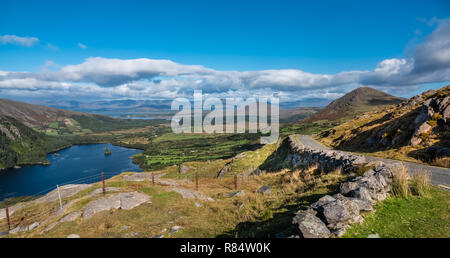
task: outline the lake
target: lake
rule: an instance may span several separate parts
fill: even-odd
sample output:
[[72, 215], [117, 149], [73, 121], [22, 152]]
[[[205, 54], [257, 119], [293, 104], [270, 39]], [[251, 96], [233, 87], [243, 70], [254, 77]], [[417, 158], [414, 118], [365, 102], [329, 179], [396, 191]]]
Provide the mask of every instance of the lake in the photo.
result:
[[[11, 169], [4, 171], [0, 171], [0, 200], [11, 197], [23, 196], [28, 195], [45, 194], [53, 189], [58, 185], [62, 185], [70, 183], [91, 183], [101, 181], [101, 173], [104, 172], [106, 179], [126, 171], [135, 172], [139, 172], [143, 171], [136, 164], [132, 163], [131, 156], [141, 152], [141, 150], [127, 148], [105, 144], [92, 144], [88, 145], [76, 145], [66, 149], [57, 152], [57, 155], [49, 154], [46, 158], [52, 163], [49, 165], [39, 165], [27, 166], [17, 169]], [[105, 146], [109, 148], [112, 153], [108, 156], [104, 155]]]

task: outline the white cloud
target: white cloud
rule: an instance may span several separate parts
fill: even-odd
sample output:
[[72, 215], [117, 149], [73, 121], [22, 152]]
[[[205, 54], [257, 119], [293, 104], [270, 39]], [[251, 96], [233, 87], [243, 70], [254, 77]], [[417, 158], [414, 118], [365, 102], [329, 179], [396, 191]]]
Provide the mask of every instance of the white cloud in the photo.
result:
[[243, 96], [268, 96], [275, 94], [281, 97], [283, 101], [292, 101], [310, 98], [334, 98], [340, 96], [350, 88], [361, 86], [369, 86], [393, 92], [403, 92], [417, 89], [418, 85], [426, 83], [446, 82], [450, 81], [450, 22], [446, 20], [440, 20], [438, 27], [405, 57], [381, 60], [373, 70], [345, 71], [335, 74], [317, 74], [295, 69], [248, 71], [218, 71], [199, 65], [186, 65], [167, 60], [141, 58], [137, 59], [115, 59], [96, 57], [92, 57], [79, 64], [56, 67], [51, 64], [55, 69], [45, 69], [41, 72], [36, 73], [18, 72], [0, 72], [0, 92], [6, 94], [16, 94], [20, 91], [29, 91], [29, 95], [58, 96], [68, 95], [75, 97], [94, 96], [100, 98], [171, 98], [179, 96], [191, 96], [194, 89], [201, 89], [207, 94], [218, 97]]
[[27, 47], [31, 47], [39, 42], [39, 39], [34, 37], [21, 37], [14, 35], [2, 35], [4, 36], [0, 36], [0, 43], [3, 44], [11, 44], [23, 46]]
[[85, 45], [79, 42], [78, 44], [77, 44], [79, 48], [84, 49], [86, 49], [89, 48]]

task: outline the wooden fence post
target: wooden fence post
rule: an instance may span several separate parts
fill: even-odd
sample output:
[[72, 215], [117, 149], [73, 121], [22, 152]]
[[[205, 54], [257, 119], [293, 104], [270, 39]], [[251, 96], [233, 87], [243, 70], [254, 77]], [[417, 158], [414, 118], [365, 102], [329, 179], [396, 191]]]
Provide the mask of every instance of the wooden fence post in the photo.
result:
[[103, 195], [104, 197], [106, 195], [106, 191], [104, 177], [104, 172], [102, 172], [101, 176], [102, 174], [102, 181]]
[[154, 180], [154, 172], [152, 172], [152, 185], [154, 186], [155, 181]]
[[9, 208], [7, 205], [5, 208], [6, 218], [8, 226], [8, 231], [11, 230], [10, 222], [9, 213]]
[[234, 187], [236, 191], [237, 189], [237, 174], [234, 174]]
[[196, 172], [195, 177], [196, 187], [196, 191], [198, 191], [198, 185], [199, 187], [198, 180], [198, 172]]

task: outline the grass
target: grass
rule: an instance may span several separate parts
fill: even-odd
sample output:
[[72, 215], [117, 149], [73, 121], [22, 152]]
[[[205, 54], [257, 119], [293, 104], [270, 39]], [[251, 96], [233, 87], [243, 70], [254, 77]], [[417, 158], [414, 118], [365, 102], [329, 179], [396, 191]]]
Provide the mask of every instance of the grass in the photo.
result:
[[392, 170], [393, 174], [392, 191], [394, 196], [396, 196], [402, 198], [407, 198], [410, 193], [410, 190], [408, 178], [409, 178], [408, 169], [402, 164], [398, 166], [397, 166]]
[[446, 168], [450, 168], [450, 157], [440, 157], [442, 158], [437, 158], [433, 160], [431, 164], [435, 166], [446, 167]]
[[[340, 173], [323, 175], [319, 175], [311, 168], [292, 171], [288, 169], [255, 177], [245, 176], [244, 181], [239, 176], [238, 189], [245, 191], [245, 195], [230, 198], [225, 195], [234, 191], [233, 183], [233, 172], [220, 178], [210, 177], [199, 177], [199, 191], [215, 199], [214, 203], [192, 199], [184, 199], [177, 193], [170, 191], [170, 187], [157, 184], [153, 185], [150, 181], [134, 182], [122, 181], [123, 174], [106, 180], [106, 187], [120, 187], [122, 191], [137, 191], [151, 196], [151, 204], [143, 204], [131, 210], [113, 210], [101, 212], [88, 219], [79, 218], [72, 222], [61, 223], [44, 235], [36, 234], [46, 226], [41, 226], [33, 232], [23, 232], [6, 237], [65, 237], [70, 234], [76, 233], [83, 237], [130, 237], [132, 232], [137, 232], [136, 237], [152, 237], [176, 225], [183, 226], [181, 231], [171, 235], [165, 233], [165, 237], [274, 237], [275, 233], [280, 233], [290, 234], [292, 218], [294, 211], [307, 206], [325, 194], [335, 192], [338, 185], [344, 178]], [[76, 201], [64, 214], [81, 210], [91, 201], [101, 197], [101, 195], [88, 197], [89, 192], [99, 187], [98, 183], [92, 187], [64, 200], [64, 204], [71, 200]], [[25, 207], [13, 214], [14, 220], [30, 216], [36, 216], [48, 211], [42, 204]], [[243, 156], [259, 164], [273, 152], [275, 144], [253, 151], [248, 152]], [[192, 173], [205, 167], [211, 175], [215, 175], [220, 167], [218, 160], [209, 162], [189, 162], [184, 165], [192, 166]], [[236, 173], [244, 171], [254, 164], [243, 159], [234, 160], [233, 169]], [[298, 177], [297, 183], [290, 183], [282, 179], [288, 175], [303, 174], [317, 174], [317, 178]], [[262, 185], [268, 185], [272, 187], [270, 194], [263, 195], [256, 192]], [[165, 168], [167, 173], [166, 177], [176, 178], [177, 167]], [[181, 186], [193, 190], [196, 186], [192, 183]], [[55, 212], [58, 205], [55, 201], [50, 212]], [[48, 219], [54, 222], [64, 215]], [[201, 203], [204, 207], [196, 207], [195, 202]], [[32, 220], [27, 221], [26, 225], [32, 224]], [[123, 230], [123, 226], [131, 227]], [[50, 217], [48, 213], [44, 216]]]
[[348, 229], [344, 237], [349, 238], [365, 238], [372, 234], [377, 234], [383, 238], [450, 238], [450, 192], [434, 187], [430, 187], [429, 193], [429, 197], [417, 196], [411, 196], [408, 198], [391, 197], [384, 201], [377, 204], [375, 207], [377, 211], [366, 216], [362, 225], [355, 225]]
[[177, 134], [169, 133], [157, 138], [153, 141], [145, 146], [145, 150], [142, 154], [136, 155], [133, 159], [140, 167], [146, 170], [160, 170], [173, 165], [178, 165], [185, 162], [194, 161], [204, 161], [230, 158], [241, 152], [249, 150], [253, 150], [260, 147], [260, 134]]

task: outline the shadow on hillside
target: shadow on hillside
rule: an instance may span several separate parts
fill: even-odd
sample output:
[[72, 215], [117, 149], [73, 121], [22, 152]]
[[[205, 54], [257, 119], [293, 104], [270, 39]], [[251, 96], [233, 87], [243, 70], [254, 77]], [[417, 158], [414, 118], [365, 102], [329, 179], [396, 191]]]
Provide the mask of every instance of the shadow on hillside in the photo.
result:
[[275, 210], [282, 210], [282, 212], [277, 212], [273, 214], [272, 218], [264, 221], [246, 222], [241, 222], [233, 229], [217, 236], [219, 238], [227, 238], [231, 237], [240, 238], [264, 238], [287, 237], [294, 234], [292, 226], [292, 220], [294, 217], [296, 212], [301, 209], [306, 209], [311, 204], [315, 202], [320, 198], [328, 194], [334, 194], [335, 191], [331, 191], [323, 194], [314, 194], [306, 196], [302, 196], [290, 202], [292, 204], [282, 204]]
[[[342, 141], [337, 145], [337, 149], [349, 151], [355, 151], [374, 152], [382, 150], [387, 150], [402, 147], [408, 145], [415, 128], [410, 127], [417, 115], [417, 110], [413, 110], [398, 118], [381, 125], [376, 126], [366, 131], [362, 131], [362, 128], [376, 125], [388, 121], [390, 118], [390, 114], [388, 114], [379, 119], [369, 122], [350, 131], [355, 136]], [[344, 137], [342, 136], [334, 140], [335, 144]]]

